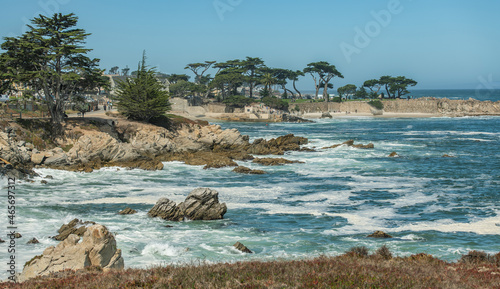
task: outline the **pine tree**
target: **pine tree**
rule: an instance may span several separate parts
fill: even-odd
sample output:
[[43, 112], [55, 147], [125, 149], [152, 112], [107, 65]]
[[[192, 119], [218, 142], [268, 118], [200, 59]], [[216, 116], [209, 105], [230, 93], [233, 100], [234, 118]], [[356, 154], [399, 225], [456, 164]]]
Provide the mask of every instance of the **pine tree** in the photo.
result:
[[117, 82], [117, 94], [116, 98], [118, 111], [128, 118], [135, 120], [145, 121], [149, 122], [153, 118], [164, 115], [171, 108], [169, 101], [170, 97], [163, 84], [159, 82], [156, 76], [156, 72], [154, 68], [148, 68], [146, 65], [146, 57], [144, 51], [142, 61], [139, 63], [136, 77], [130, 77], [123, 81]]

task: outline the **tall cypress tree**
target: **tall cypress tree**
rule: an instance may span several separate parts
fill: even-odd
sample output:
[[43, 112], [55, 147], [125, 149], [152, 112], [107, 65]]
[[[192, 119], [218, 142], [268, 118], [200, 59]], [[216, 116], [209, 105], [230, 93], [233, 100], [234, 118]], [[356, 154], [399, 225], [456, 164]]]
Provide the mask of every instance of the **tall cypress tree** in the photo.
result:
[[106, 80], [102, 76], [102, 70], [98, 69], [99, 59], [90, 59], [85, 54], [92, 50], [83, 47], [86, 37], [90, 35], [83, 30], [75, 28], [78, 18], [73, 13], [66, 15], [57, 13], [50, 17], [40, 15], [31, 20], [32, 25], [28, 25], [28, 31], [19, 37], [5, 37], [1, 47], [5, 52], [0, 55], [0, 64], [2, 68], [0, 74], [0, 80], [3, 84], [20, 83], [30, 86], [41, 95], [49, 110], [52, 122], [57, 125], [64, 120], [64, 106], [70, 100], [71, 96], [106, 84]]
[[162, 83], [160, 83], [156, 76], [156, 72], [154, 68], [148, 68], [146, 65], [146, 57], [144, 51], [142, 61], [139, 63], [136, 77], [130, 77], [123, 81], [117, 82], [117, 94], [116, 98], [118, 111], [128, 118], [133, 120], [150, 121], [152, 118], [162, 116], [169, 110], [171, 106], [169, 102], [169, 94]]

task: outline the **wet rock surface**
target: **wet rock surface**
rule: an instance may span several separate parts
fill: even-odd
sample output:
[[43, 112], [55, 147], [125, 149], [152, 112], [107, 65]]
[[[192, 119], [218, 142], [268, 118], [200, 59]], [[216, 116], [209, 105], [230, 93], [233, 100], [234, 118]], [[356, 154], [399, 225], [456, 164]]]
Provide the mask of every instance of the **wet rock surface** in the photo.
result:
[[175, 221], [183, 221], [184, 219], [195, 220], [213, 220], [222, 219], [224, 215], [227, 211], [227, 207], [225, 203], [219, 203], [217, 191], [206, 188], [199, 188], [192, 191], [187, 197], [183, 203], [177, 204], [167, 198], [161, 198], [148, 213], [148, 216], [153, 217], [159, 217], [166, 220]]

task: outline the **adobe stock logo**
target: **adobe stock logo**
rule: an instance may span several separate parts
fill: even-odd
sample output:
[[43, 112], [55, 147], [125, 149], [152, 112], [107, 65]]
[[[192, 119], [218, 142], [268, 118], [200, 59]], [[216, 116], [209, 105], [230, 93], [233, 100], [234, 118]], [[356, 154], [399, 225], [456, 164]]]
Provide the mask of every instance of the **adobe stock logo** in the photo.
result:
[[224, 14], [228, 12], [231, 12], [244, 1], [242, 0], [215, 0], [213, 3], [214, 8], [220, 20], [220, 21], [224, 21]]
[[380, 35], [383, 29], [390, 25], [394, 15], [400, 14], [404, 9], [399, 0], [390, 0], [387, 5], [386, 9], [381, 10], [377, 12], [371, 11], [370, 13], [373, 19], [364, 25], [363, 29], [358, 26], [354, 27], [355, 36], [353, 38], [352, 44], [344, 42], [340, 43], [340, 48], [347, 62], [351, 63], [353, 54], [360, 54], [364, 48], [368, 47], [373, 39]]
[[[67, 4], [72, 0], [41, 0], [37, 2], [39, 3], [38, 4], [41, 9], [34, 13], [32, 18], [38, 17], [40, 15], [51, 16], [56, 13], [60, 13], [60, 6], [63, 5]], [[23, 23], [20, 34], [24, 34], [27, 30], [28, 29], [27, 25], [32, 25], [31, 20], [24, 16], [20, 19]], [[10, 38], [15, 36], [14, 32], [9, 34]]]
[[478, 76], [478, 79], [479, 83], [476, 87], [475, 93], [477, 98], [479, 98], [480, 101], [484, 97], [488, 97], [492, 96], [495, 91], [495, 90], [500, 89], [500, 82], [495, 82], [493, 79], [493, 74], [490, 74], [486, 77], [482, 76]]

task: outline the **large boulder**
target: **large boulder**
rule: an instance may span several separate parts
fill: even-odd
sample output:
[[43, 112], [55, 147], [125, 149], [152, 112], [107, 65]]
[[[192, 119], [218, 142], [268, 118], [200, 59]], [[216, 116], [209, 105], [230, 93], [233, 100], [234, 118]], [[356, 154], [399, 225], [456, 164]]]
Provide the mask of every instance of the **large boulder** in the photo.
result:
[[179, 209], [183, 212], [184, 216], [191, 220], [211, 220], [222, 219], [227, 210], [226, 204], [224, 203], [220, 204], [218, 198], [218, 192], [214, 190], [207, 188], [199, 188], [192, 191], [188, 196], [184, 202], [179, 204]]
[[55, 247], [51, 246], [44, 250], [43, 255], [35, 257], [26, 263], [24, 268], [17, 281], [22, 282], [34, 277], [47, 275], [51, 273], [67, 269], [78, 270], [93, 266], [98, 266], [104, 269], [124, 269], [124, 261], [121, 255], [121, 250], [116, 248], [116, 241], [114, 237], [105, 226], [97, 224], [87, 228], [85, 233], [81, 242], [79, 236], [72, 234], [66, 239]]
[[52, 156], [48, 157], [44, 160], [44, 164], [47, 166], [62, 166], [68, 164], [68, 156], [64, 153], [57, 153]]
[[148, 213], [148, 216], [153, 217], [159, 217], [166, 220], [175, 221], [181, 221], [185, 219], [194, 220], [213, 220], [222, 219], [227, 210], [227, 207], [225, 203], [219, 203], [217, 191], [206, 188], [199, 188], [192, 191], [188, 196], [185, 201], [178, 205], [174, 202], [166, 198], [161, 198]]
[[180, 212], [179, 208], [175, 202], [170, 200], [167, 198], [162, 198], [157, 201], [157, 202], [153, 207], [148, 213], [148, 216], [153, 217], [159, 217], [166, 220], [175, 221], [182, 221], [184, 218], [183, 214]]

